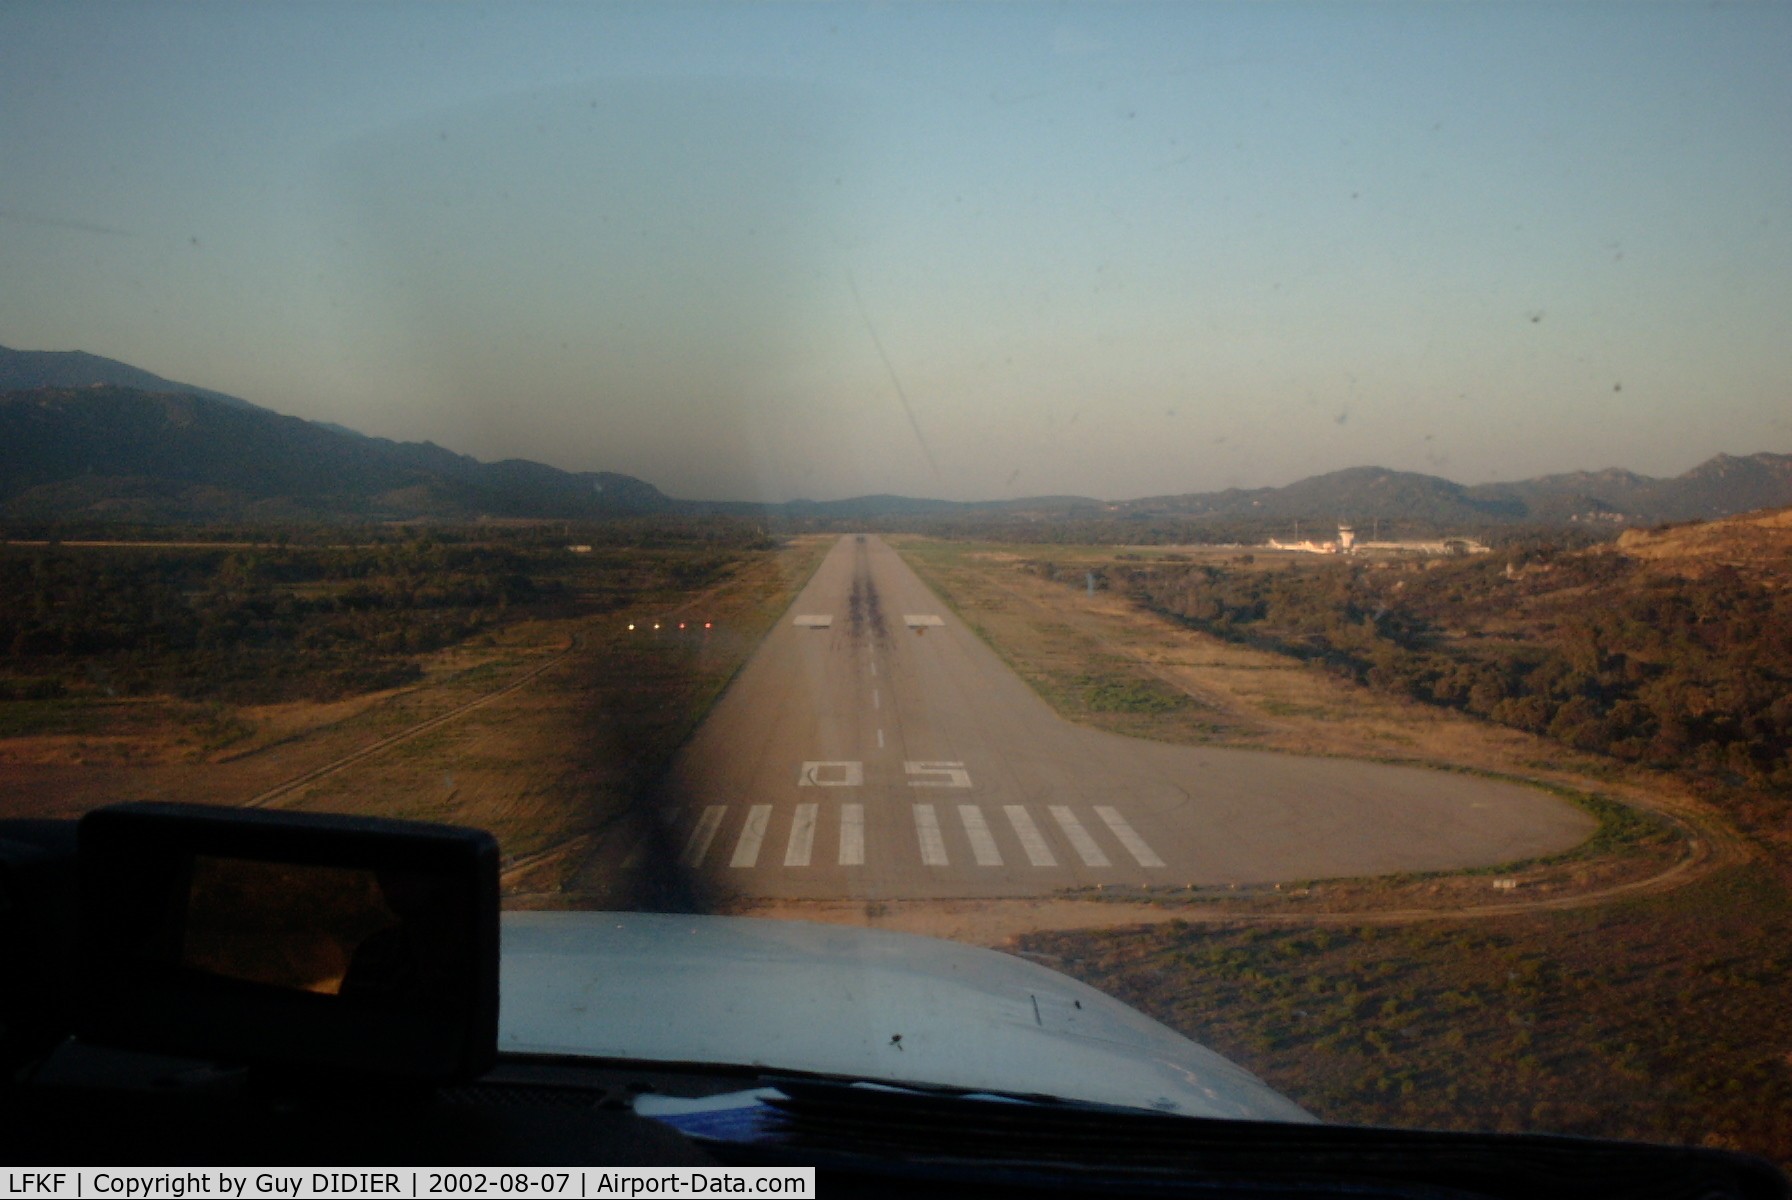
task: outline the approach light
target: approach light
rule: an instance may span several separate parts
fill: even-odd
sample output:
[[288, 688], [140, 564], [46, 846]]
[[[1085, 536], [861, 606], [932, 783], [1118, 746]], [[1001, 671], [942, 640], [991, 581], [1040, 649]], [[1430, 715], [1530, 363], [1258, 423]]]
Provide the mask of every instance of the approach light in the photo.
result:
[[629, 631], [634, 631], [636, 627], [634, 623], [630, 623], [627, 627]]
[[680, 629], [682, 630], [686, 628], [686, 623], [682, 622], [678, 624]]
[[705, 622], [704, 627], [706, 629], [711, 629], [711, 622]]

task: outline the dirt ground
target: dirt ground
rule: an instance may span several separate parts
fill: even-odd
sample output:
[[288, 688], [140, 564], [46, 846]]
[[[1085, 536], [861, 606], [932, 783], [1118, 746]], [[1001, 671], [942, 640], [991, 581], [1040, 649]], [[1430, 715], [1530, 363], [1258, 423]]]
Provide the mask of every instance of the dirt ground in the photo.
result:
[[501, 686], [505, 679], [566, 648], [571, 632], [560, 622], [524, 622], [473, 642], [418, 659], [425, 676], [417, 685], [329, 702], [236, 707], [187, 703], [164, 697], [128, 699], [89, 708], [82, 715], [92, 730], [0, 739], [0, 776], [6, 783], [0, 809], [3, 816], [73, 816], [99, 805], [128, 800], [162, 800], [225, 805], [242, 804], [270, 788], [343, 757], [379, 737], [427, 719]]

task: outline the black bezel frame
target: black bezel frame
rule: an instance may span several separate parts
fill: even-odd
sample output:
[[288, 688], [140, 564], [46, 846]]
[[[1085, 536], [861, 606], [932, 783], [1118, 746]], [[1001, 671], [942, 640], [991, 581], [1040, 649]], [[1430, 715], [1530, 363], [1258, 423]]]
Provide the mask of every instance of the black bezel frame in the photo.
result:
[[[496, 1056], [498, 1005], [498, 845], [488, 832], [463, 827], [343, 815], [276, 812], [161, 803], [129, 803], [93, 810], [80, 820], [81, 922], [81, 1004], [75, 1031], [83, 1040], [123, 1048], [305, 1072], [357, 1074], [432, 1084], [471, 1078], [489, 1069]], [[173, 879], [192, 855], [365, 869], [422, 871], [446, 875], [459, 884], [458, 907], [469, 943], [456, 996], [429, 1010], [353, 1004], [332, 997], [148, 969], [131, 953], [163, 910]]]

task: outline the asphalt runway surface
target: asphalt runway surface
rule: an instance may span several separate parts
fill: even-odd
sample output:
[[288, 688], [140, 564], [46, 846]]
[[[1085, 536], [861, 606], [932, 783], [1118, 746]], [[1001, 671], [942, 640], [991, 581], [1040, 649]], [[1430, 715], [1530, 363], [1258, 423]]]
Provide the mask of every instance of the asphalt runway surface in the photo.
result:
[[1486, 866], [1566, 850], [1594, 832], [1593, 818], [1545, 792], [1468, 775], [1355, 761], [1156, 743], [1086, 729], [1064, 721], [948, 610], [890, 548], [874, 536], [848, 535], [839, 542], [676, 760], [661, 795], [663, 830], [612, 838], [579, 871], [588, 881], [644, 869], [654, 847], [734, 894], [772, 898], [865, 898], [1021, 897], [1098, 884], [1195, 885], [1288, 881]]

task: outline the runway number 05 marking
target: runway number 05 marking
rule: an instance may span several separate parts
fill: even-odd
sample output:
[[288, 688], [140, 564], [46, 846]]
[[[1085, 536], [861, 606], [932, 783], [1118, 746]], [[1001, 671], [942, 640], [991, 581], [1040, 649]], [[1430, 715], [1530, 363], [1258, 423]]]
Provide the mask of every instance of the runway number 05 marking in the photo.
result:
[[969, 774], [962, 762], [926, 761], [908, 761], [904, 763], [906, 773], [912, 776], [933, 776], [937, 778], [911, 779], [908, 784], [912, 787], [937, 787], [972, 788]]
[[802, 764], [798, 785], [824, 787], [857, 787], [863, 785], [863, 763], [856, 761], [807, 761]]

